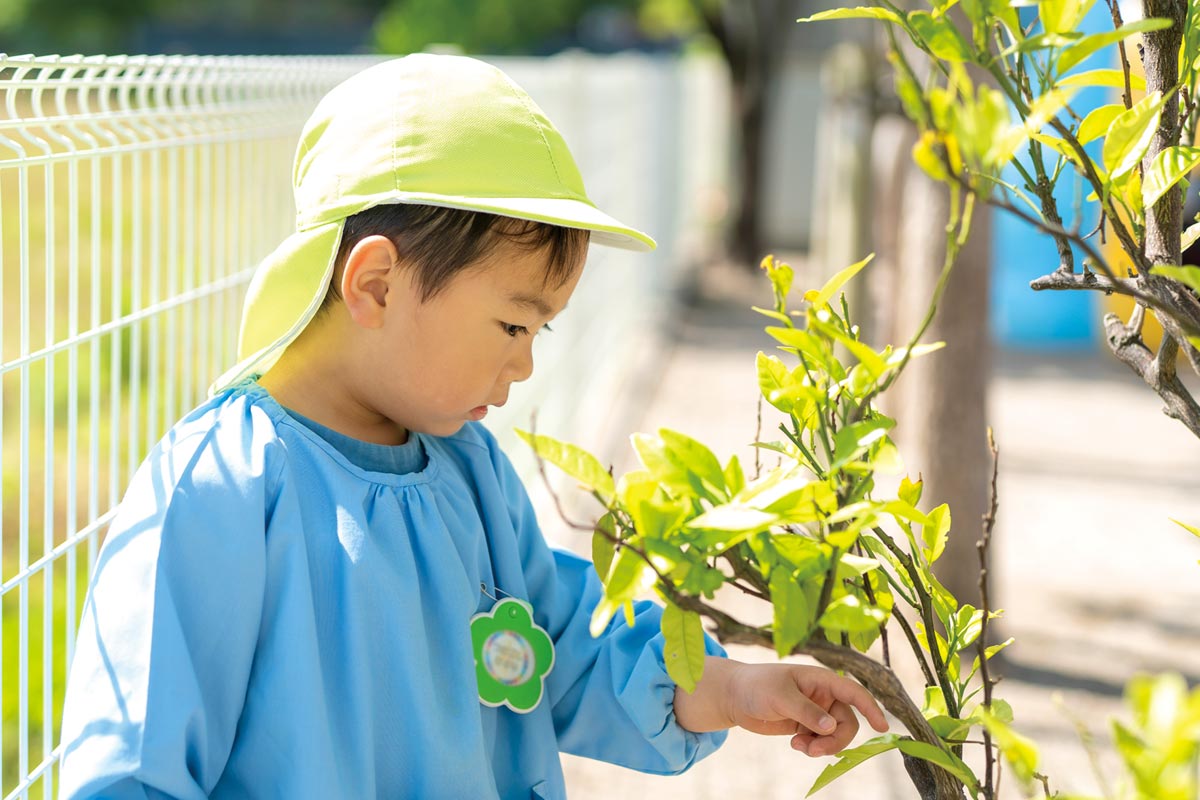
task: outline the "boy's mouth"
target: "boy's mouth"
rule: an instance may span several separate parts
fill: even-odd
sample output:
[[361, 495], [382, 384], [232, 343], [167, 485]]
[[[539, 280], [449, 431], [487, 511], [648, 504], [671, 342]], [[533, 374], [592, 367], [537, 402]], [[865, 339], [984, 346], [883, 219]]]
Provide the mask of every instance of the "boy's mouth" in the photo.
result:
[[472, 420], [477, 421], [482, 420], [487, 415], [488, 407], [486, 406], [480, 406], [473, 409], [469, 412], [469, 416]]

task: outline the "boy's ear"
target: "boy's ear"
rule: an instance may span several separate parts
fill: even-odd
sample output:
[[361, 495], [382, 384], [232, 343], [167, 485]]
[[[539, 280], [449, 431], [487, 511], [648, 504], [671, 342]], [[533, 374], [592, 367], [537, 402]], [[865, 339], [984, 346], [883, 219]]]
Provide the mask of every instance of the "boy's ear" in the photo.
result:
[[356, 243], [347, 255], [340, 283], [341, 295], [352, 320], [361, 327], [376, 328], [383, 324], [383, 312], [388, 302], [394, 278], [393, 270], [398, 261], [398, 253], [393, 243], [386, 237], [379, 235], [366, 236]]

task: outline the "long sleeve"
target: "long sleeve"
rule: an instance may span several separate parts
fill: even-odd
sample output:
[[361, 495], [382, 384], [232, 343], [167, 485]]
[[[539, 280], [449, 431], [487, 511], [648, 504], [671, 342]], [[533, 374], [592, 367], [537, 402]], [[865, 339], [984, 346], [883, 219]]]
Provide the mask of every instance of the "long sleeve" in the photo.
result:
[[[242, 708], [264, 601], [265, 523], [270, 513], [264, 450], [254, 440], [254, 424], [224, 424], [218, 420], [197, 425], [192, 435], [185, 426], [159, 445], [135, 475], [102, 549], [82, 616], [65, 698], [62, 737], [61, 798], [206, 798], [225, 768]], [[242, 405], [232, 410], [252, 413]]]
[[[501, 451], [494, 449], [493, 460], [511, 513], [535, 621], [544, 626], [555, 642], [555, 666], [547, 680], [547, 698], [552, 704], [554, 723], [560, 750], [656, 774], [678, 774], [717, 749], [727, 737], [724, 731], [699, 735], [682, 729], [676, 722], [673, 706], [675, 684], [665, 670], [660, 606], [646, 600], [635, 604], [634, 626], [628, 626], [622, 613], [615, 616], [601, 636], [592, 638], [589, 628], [592, 611], [601, 597], [602, 587], [591, 563], [572, 554], [548, 547], [540, 531], [531, 503], [511, 465]], [[706, 653], [724, 656], [724, 651], [712, 638], [705, 636]]]

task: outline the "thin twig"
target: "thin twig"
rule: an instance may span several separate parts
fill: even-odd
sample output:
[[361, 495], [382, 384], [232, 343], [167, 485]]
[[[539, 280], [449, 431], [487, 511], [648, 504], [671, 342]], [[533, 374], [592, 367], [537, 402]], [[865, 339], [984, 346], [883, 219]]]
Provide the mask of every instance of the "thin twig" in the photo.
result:
[[[977, 644], [984, 698], [982, 706], [990, 711], [992, 703], [992, 689], [994, 685], [989, 673], [987, 650], [989, 616], [991, 612], [989, 593], [989, 548], [995, 523], [998, 506], [997, 480], [998, 476], [998, 452], [991, 427], [987, 431], [988, 446], [992, 456], [992, 472], [990, 486], [988, 511], [983, 516], [982, 536], [977, 545], [980, 566], [979, 583], [982, 613], [981, 629]], [[989, 800], [995, 799], [994, 772], [995, 761], [990, 733], [985, 725], [983, 732], [985, 747], [985, 797]]]
[[[1118, 41], [1118, 46], [1124, 82], [1124, 90], [1122, 98], [1126, 109], [1132, 108], [1132, 100], [1130, 66], [1125, 46], [1125, 41], [1122, 39]], [[1118, 2], [1114, 0], [1107, 0], [1114, 24], [1114, 30], [1120, 29], [1123, 23]]]

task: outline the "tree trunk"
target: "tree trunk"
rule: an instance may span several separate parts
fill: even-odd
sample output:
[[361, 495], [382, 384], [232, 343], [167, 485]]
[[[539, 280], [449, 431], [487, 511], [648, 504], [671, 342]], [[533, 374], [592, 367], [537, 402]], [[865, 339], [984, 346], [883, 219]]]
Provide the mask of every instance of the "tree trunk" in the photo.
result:
[[744, 81], [734, 87], [733, 97], [740, 139], [739, 158], [737, 163], [739, 194], [739, 200], [729, 246], [731, 255], [738, 261], [752, 268], [756, 268], [763, 255], [759, 221], [759, 207], [763, 181], [764, 125], [766, 114], [766, 86], [753, 86]]
[[[986, 442], [988, 377], [991, 363], [988, 318], [990, 227], [986, 206], [978, 205], [968, 243], [962, 250], [932, 324], [924, 337], [925, 342], [947, 341], [946, 349], [913, 361], [894, 389], [891, 406], [898, 421], [897, 434], [909, 473], [920, 472], [924, 480], [923, 507], [927, 509], [946, 502], [953, 513], [953, 528], [945, 551], [935, 568], [940, 579], [961, 602], [979, 606], [977, 542], [982, 518], [987, 508], [990, 455]], [[894, 299], [896, 329], [891, 338], [900, 345], [917, 329], [931, 298], [945, 255], [945, 222], [949, 217], [949, 188], [935, 182], [909, 161], [899, 211], [896, 288]]]

